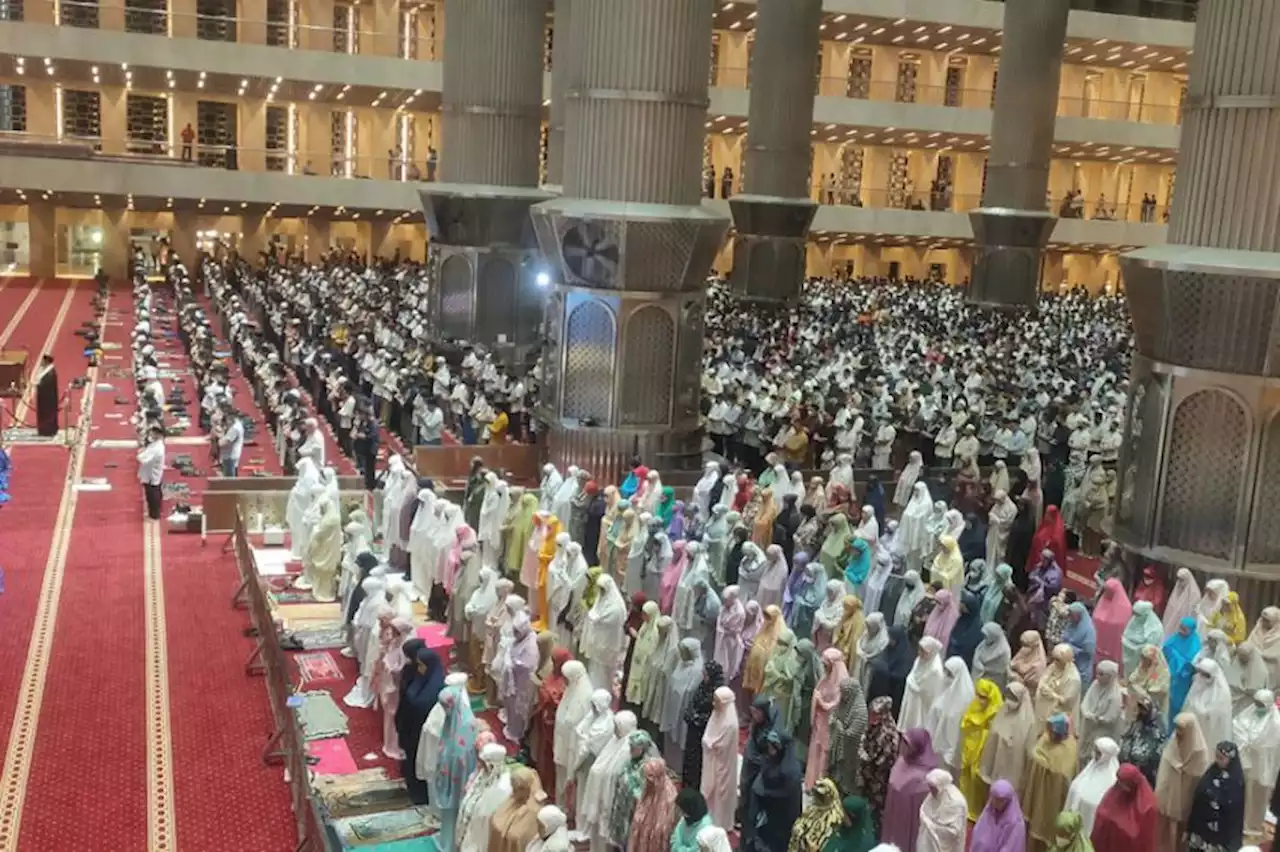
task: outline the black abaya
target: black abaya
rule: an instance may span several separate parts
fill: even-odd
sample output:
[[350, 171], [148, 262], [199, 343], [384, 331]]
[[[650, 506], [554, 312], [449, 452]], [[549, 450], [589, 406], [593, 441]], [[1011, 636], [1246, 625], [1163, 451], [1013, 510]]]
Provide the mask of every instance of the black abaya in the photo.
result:
[[758, 852], [786, 852], [794, 825], [803, 810], [803, 773], [789, 738], [778, 733], [780, 754], [769, 757], [752, 784], [752, 801], [744, 816], [744, 836], [747, 822], [751, 822], [753, 835], [751, 847], [744, 843], [742, 848]]
[[[423, 644], [405, 668], [410, 672], [407, 678], [402, 674], [400, 698], [395, 717], [398, 740], [405, 756], [401, 763], [402, 774], [411, 801], [416, 805], [428, 804], [429, 799], [429, 783], [416, 777], [416, 763], [422, 729], [444, 686], [445, 668], [438, 655]], [[420, 662], [426, 669], [425, 673], [418, 673], [417, 666]]]
[[57, 434], [58, 428], [58, 386], [56, 369], [50, 367], [39, 379], [36, 386], [36, 401], [37, 431], [40, 436], [51, 437]]

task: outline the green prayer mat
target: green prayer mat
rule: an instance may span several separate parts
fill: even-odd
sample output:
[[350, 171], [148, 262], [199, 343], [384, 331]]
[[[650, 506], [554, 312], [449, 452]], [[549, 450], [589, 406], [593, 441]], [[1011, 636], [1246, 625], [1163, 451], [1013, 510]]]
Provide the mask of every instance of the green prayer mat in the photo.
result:
[[347, 716], [336, 703], [328, 691], [318, 690], [299, 693], [304, 699], [304, 703], [297, 711], [307, 741], [344, 736], [349, 733], [349, 724]]
[[413, 807], [407, 809], [366, 814], [334, 820], [333, 825], [345, 847], [352, 848], [362, 848], [412, 838], [418, 838], [439, 829], [439, 820], [425, 807]]

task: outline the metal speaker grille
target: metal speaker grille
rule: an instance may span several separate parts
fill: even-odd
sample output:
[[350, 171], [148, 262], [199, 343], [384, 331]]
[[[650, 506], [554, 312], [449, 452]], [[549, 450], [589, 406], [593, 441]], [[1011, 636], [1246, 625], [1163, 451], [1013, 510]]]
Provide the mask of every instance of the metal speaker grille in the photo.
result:
[[512, 263], [504, 257], [491, 257], [482, 266], [479, 278], [478, 298], [476, 305], [476, 335], [482, 340], [496, 342], [499, 335], [504, 335], [508, 343], [514, 342], [517, 308], [517, 273]]
[[545, 344], [548, 355], [543, 360], [543, 374], [539, 392], [541, 405], [550, 411], [558, 411], [559, 407], [558, 402], [561, 385], [561, 364], [564, 299], [564, 294], [557, 289], [547, 298], [543, 316], [543, 326], [546, 336]]
[[653, 306], [639, 309], [626, 322], [624, 339], [623, 392], [620, 402], [620, 417], [622, 425], [667, 425], [670, 421], [672, 396], [672, 369], [675, 357], [675, 324], [670, 315], [661, 308]]
[[603, 426], [609, 425], [612, 406], [615, 333], [616, 325], [613, 313], [599, 301], [588, 300], [573, 308], [568, 318], [565, 339], [565, 369], [563, 378], [562, 417], [567, 419], [592, 420]]
[[1144, 403], [1150, 379], [1133, 384], [1130, 394], [1130, 398], [1126, 409], [1124, 431], [1119, 470], [1117, 518], [1126, 525], [1132, 522], [1134, 497], [1137, 480], [1137, 462], [1140, 451], [1144, 422]]
[[441, 268], [440, 280], [441, 288], [439, 325], [443, 336], [455, 338], [466, 338], [470, 336], [472, 305], [472, 276], [471, 265], [466, 255], [454, 254], [446, 259]]
[[683, 420], [697, 419], [699, 412], [704, 331], [704, 301], [700, 298], [687, 300], [682, 304], [678, 337], [679, 341], [675, 375], [673, 379], [676, 404], [676, 417]]
[[1190, 272], [1166, 272], [1164, 283], [1168, 321], [1161, 339], [1162, 359], [1176, 364], [1220, 371], [1261, 375], [1265, 371], [1276, 299], [1274, 284], [1263, 279], [1221, 276]]
[[673, 291], [681, 288], [688, 262], [693, 252], [697, 231], [693, 225], [678, 221], [660, 223], [628, 222], [625, 227], [625, 261], [631, 273], [629, 279], [643, 283], [627, 288], [660, 291]]
[[1143, 440], [1131, 447], [1133, 463], [1133, 483], [1132, 520], [1129, 525], [1145, 542], [1150, 537], [1156, 493], [1160, 452], [1164, 430], [1164, 417], [1169, 397], [1168, 377], [1157, 375], [1148, 380], [1140, 418]]
[[1160, 542], [1165, 546], [1223, 559], [1231, 558], [1236, 533], [1240, 481], [1248, 440], [1248, 418], [1244, 409], [1233, 397], [1220, 390], [1203, 390], [1190, 395], [1179, 404], [1173, 415], [1162, 503]]
[[1258, 468], [1258, 487], [1254, 512], [1254, 520], [1251, 526], [1248, 556], [1249, 561], [1263, 563], [1280, 563], [1280, 524], [1276, 523], [1280, 516], [1280, 414], [1275, 414], [1271, 419], [1265, 435], [1263, 455]]

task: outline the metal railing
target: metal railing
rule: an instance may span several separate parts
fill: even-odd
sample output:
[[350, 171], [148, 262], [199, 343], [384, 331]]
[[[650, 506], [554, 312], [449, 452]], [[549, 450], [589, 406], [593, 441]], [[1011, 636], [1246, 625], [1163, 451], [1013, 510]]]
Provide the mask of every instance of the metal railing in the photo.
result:
[[[860, 80], [845, 76], [823, 76], [818, 79], [817, 93], [822, 96], [858, 100], [989, 110], [994, 107], [994, 90], [990, 87], [964, 88], [878, 80]], [[1164, 125], [1178, 125], [1181, 120], [1181, 107], [1176, 104], [1165, 105], [1085, 98], [1082, 89], [1075, 93], [1060, 93], [1056, 115], [1063, 117], [1074, 117]], [[713, 69], [712, 86], [731, 89], [747, 89], [749, 85], [747, 69], [738, 67], [718, 67]]]
[[377, 30], [361, 25], [345, 28], [304, 23], [297, 20], [202, 14], [168, 9], [160, 10], [128, 5], [113, 8], [84, 0], [26, 0], [20, 15], [11, 15], [5, 19], [56, 24], [61, 26], [249, 44], [262, 44], [290, 49], [311, 50], [435, 61], [439, 58], [440, 38], [416, 32], [416, 28], [406, 33], [399, 27], [394, 31]]
[[295, 693], [289, 679], [287, 663], [280, 645], [264, 584], [259, 574], [242, 516], [237, 514], [235, 528], [226, 546], [233, 550], [241, 581], [232, 600], [232, 608], [248, 610], [250, 625], [244, 632], [255, 639], [255, 648], [243, 667], [247, 676], [264, 678], [273, 720], [273, 731], [262, 751], [263, 764], [285, 767], [285, 776], [289, 789], [297, 839], [296, 852], [337, 852], [325, 828], [325, 810], [311, 786], [311, 772], [307, 757], [305, 735], [290, 700]]

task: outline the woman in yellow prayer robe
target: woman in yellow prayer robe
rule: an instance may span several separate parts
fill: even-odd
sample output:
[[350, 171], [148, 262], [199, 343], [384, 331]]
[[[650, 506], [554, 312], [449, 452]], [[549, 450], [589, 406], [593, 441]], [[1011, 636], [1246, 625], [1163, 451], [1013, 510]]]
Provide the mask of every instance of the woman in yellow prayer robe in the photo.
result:
[[552, 514], [546, 521], [547, 532], [538, 555], [537, 588], [529, 591], [531, 598], [536, 601], [539, 618], [534, 629], [541, 630], [548, 629], [554, 624], [548, 613], [548, 572], [549, 566], [556, 553], [556, 539], [563, 528], [560, 520]]
[[959, 749], [960, 753], [960, 770], [958, 786], [968, 804], [969, 821], [976, 822], [985, 806], [988, 796], [988, 784], [983, 780], [981, 772], [981, 761], [992, 723], [998, 713], [1003, 702], [1000, 688], [990, 680], [984, 678], [978, 680], [974, 687], [974, 696], [961, 720]]
[[1051, 847], [1057, 834], [1055, 823], [1065, 804], [1070, 784], [1078, 769], [1078, 744], [1071, 732], [1067, 716], [1058, 712], [1050, 717], [1032, 751], [1024, 786], [1019, 796], [1028, 824], [1028, 852], [1042, 852]]

